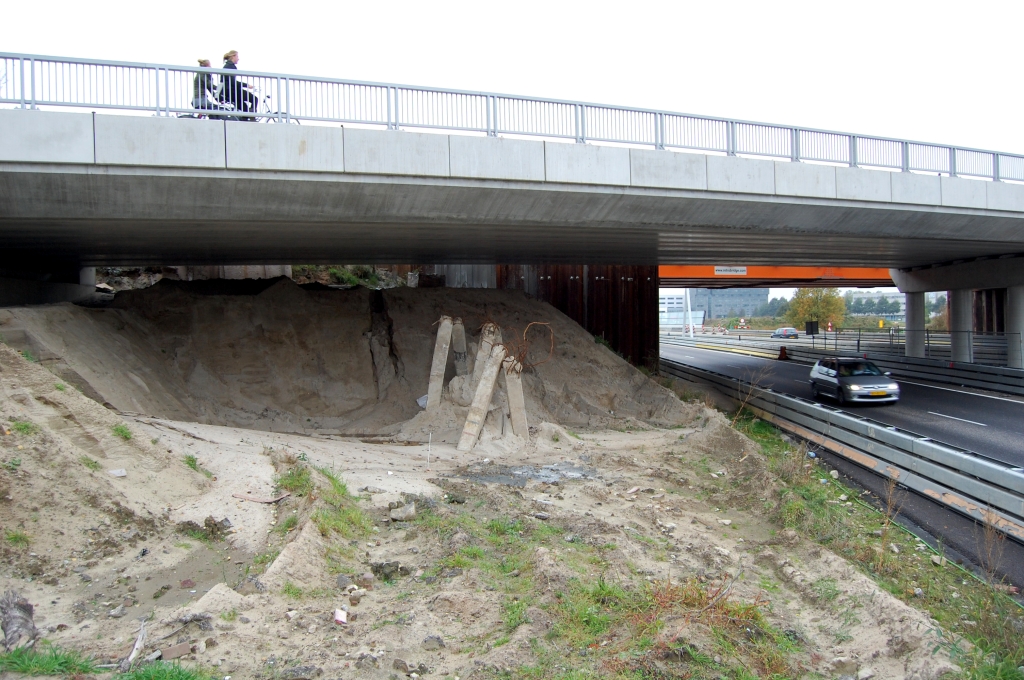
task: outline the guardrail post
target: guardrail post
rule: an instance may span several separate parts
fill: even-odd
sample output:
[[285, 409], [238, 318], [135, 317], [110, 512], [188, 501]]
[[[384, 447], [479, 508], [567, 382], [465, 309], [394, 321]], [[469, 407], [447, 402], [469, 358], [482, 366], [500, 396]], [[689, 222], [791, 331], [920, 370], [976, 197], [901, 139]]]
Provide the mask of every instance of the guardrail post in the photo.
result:
[[154, 87], [155, 109], [155, 114], [160, 117], [159, 81], [159, 77], [160, 69], [156, 68], [154, 71]]
[[387, 129], [390, 130], [394, 129], [392, 122], [392, 88], [387, 86], [386, 91], [387, 117]]
[[735, 121], [727, 121], [727, 127], [726, 131], [727, 135], [726, 144], [726, 151], [728, 156], [736, 156], [736, 136]]
[[655, 149], [660, 150], [665, 150], [664, 137], [664, 114], [658, 113], [654, 117]]
[[949, 152], [949, 177], [957, 177], [956, 151], [955, 147], [950, 147]]
[[22, 110], [26, 108], [25, 83], [24, 58], [19, 58], [20, 87], [20, 102]]
[[290, 90], [291, 78], [285, 78], [285, 87], [284, 91], [285, 103], [285, 108], [286, 122], [289, 123], [291, 122], [291, 117], [290, 112], [291, 108], [290, 97]]
[[858, 167], [857, 138], [855, 135], [850, 135], [849, 140], [849, 167]]
[[901, 172], [909, 172], [909, 142], [901, 142]]
[[1000, 153], [993, 153], [993, 181], [997, 182], [1001, 181], [1000, 172]]
[[791, 162], [800, 162], [800, 134], [798, 128], [791, 128]]
[[587, 108], [583, 105], [578, 105], [579, 119], [578, 138], [577, 143], [586, 143], [586, 117], [585, 112]]
[[30, 70], [31, 92], [31, 109], [35, 110], [37, 108], [36, 103], [36, 91], [35, 84], [36, 86], [35, 69], [35, 60], [30, 58]]

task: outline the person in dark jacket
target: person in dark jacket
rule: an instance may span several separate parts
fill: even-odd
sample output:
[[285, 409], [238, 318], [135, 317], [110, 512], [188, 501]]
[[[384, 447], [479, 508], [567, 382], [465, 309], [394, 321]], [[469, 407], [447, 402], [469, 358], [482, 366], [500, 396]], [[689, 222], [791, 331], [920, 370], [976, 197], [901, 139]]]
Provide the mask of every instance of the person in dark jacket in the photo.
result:
[[[226, 75], [222, 77], [223, 84], [222, 101], [233, 104], [236, 111], [251, 113], [255, 111], [257, 100], [247, 84], [238, 80], [236, 76]], [[237, 70], [237, 65], [239, 57], [237, 50], [231, 50], [224, 55], [224, 69]], [[255, 117], [246, 117], [245, 120], [255, 121]]]
[[[221, 108], [214, 102], [216, 89], [213, 83], [213, 74], [206, 72], [197, 72], [194, 81], [194, 88], [193, 107], [197, 109], [201, 109], [208, 110]], [[211, 68], [211, 62], [207, 59], [200, 59], [198, 62], [200, 67]]]

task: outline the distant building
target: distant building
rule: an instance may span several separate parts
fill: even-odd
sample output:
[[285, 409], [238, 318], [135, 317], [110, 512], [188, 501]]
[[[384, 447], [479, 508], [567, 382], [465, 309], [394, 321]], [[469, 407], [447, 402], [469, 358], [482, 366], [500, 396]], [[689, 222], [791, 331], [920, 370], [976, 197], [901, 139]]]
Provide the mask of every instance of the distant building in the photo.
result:
[[[758, 289], [752, 288], [718, 289], [694, 288], [690, 290], [691, 312], [702, 312], [706, 318], [724, 318], [730, 316], [750, 317], [762, 305], [767, 303], [769, 298], [769, 290], [765, 288]], [[685, 298], [683, 290], [668, 292], [663, 288], [659, 298], [659, 309], [673, 319], [670, 323], [676, 323], [675, 318], [681, 319], [685, 318]], [[695, 319], [698, 325], [701, 321]]]

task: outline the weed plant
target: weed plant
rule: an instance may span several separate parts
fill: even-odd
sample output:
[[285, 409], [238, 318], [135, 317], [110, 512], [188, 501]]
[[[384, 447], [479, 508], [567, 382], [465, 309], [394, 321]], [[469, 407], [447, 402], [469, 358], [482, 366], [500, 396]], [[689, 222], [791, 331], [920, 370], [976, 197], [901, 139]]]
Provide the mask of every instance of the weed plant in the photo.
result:
[[84, 455], [79, 458], [79, 462], [81, 463], [90, 470], [95, 472], [100, 470], [101, 466], [99, 462], [87, 456]]
[[16, 420], [11, 423], [12, 430], [21, 435], [29, 436], [38, 432], [40, 427], [28, 421]]
[[112, 431], [114, 435], [125, 441], [131, 440], [133, 435], [129, 428], [125, 424], [121, 423], [112, 427]]
[[31, 542], [30, 536], [25, 532], [18, 530], [7, 530], [5, 533], [5, 539], [7, 543], [14, 547], [27, 547]]

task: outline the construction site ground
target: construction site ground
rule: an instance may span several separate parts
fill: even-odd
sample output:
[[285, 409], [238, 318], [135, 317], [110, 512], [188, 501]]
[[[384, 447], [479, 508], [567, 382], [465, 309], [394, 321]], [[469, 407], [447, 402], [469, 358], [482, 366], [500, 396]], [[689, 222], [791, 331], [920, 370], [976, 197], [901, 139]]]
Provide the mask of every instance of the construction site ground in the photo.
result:
[[[100, 678], [129, 655], [144, 624], [147, 638], [136, 667], [181, 666], [193, 677], [242, 678], [771, 678], [931, 678], [968, 676], [996, 662], [972, 633], [1022, 625], [1010, 599], [934, 553], [891, 521], [894, 511], [838, 481], [799, 443], [785, 440], [767, 424], [724, 413], [703, 396], [636, 370], [554, 309], [515, 292], [446, 290], [322, 291], [283, 281], [255, 290], [199, 293], [178, 282], [122, 295], [111, 308], [89, 309], [68, 305], [0, 310], [0, 514], [0, 580], [33, 603], [40, 649], [72, 650], [92, 659]], [[421, 410], [439, 315], [464, 318], [473, 358], [477, 330], [486, 320], [499, 324], [508, 342], [535, 321], [548, 328], [523, 340], [529, 437], [511, 433], [500, 388], [475, 449], [455, 449], [468, 410], [453, 389], [432, 413]]]

